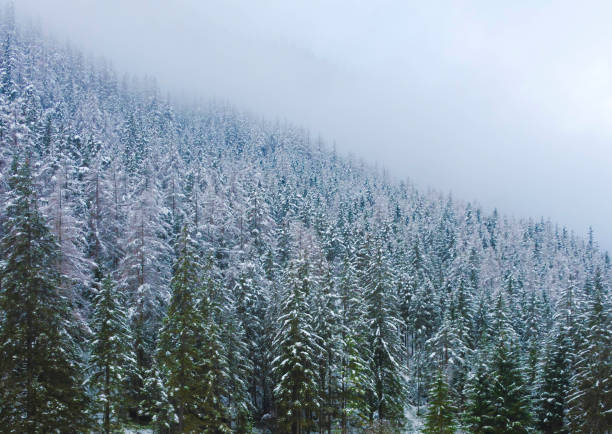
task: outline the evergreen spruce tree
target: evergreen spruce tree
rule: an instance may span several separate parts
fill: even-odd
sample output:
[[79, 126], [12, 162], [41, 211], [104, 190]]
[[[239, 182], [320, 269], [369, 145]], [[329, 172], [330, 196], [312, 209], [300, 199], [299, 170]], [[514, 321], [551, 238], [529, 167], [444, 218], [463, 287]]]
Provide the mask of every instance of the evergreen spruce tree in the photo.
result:
[[[547, 351], [544, 356], [544, 368], [539, 383], [541, 395], [536, 404], [540, 422], [546, 414], [542, 411], [545, 409], [552, 412], [551, 421], [554, 426], [555, 415], [563, 414], [563, 420], [566, 428], [569, 422], [568, 418], [570, 407], [568, 400], [571, 393], [571, 381], [575, 371], [576, 357], [584, 338], [585, 328], [582, 316], [584, 309], [583, 297], [577, 289], [575, 283], [575, 276], [570, 275], [568, 284], [563, 287], [555, 304], [553, 317], [554, 327], [551, 331], [552, 335], [547, 343]], [[549, 381], [543, 374], [552, 369], [552, 377]], [[554, 396], [548, 396], [548, 401], [545, 406], [543, 400], [551, 392]], [[547, 391], [547, 384], [551, 379], [553, 383]], [[564, 365], [565, 371], [561, 370]], [[552, 403], [549, 398], [553, 398]]]
[[569, 388], [570, 372], [569, 353], [570, 345], [568, 337], [561, 324], [560, 329], [554, 330], [546, 347], [543, 359], [539, 367], [541, 372], [538, 383], [539, 391], [535, 404], [538, 429], [545, 433], [569, 433], [566, 423], [567, 403]]
[[[167, 392], [167, 398], [175, 412], [176, 429], [180, 432], [187, 432], [205, 429], [213, 430], [217, 429], [228, 430], [224, 412], [220, 410], [220, 396], [216, 395], [216, 382], [220, 380], [215, 374], [219, 366], [214, 366], [217, 354], [209, 354], [220, 350], [211, 345], [219, 342], [207, 342], [212, 338], [218, 338], [218, 334], [206, 327], [212, 323], [209, 297], [202, 289], [203, 270], [198, 261], [194, 244], [185, 226], [177, 246], [178, 255], [174, 268], [171, 284], [172, 293], [167, 315], [164, 320], [158, 345], [157, 358]], [[218, 402], [211, 405], [211, 399]]]
[[228, 363], [228, 358], [222, 340], [222, 330], [221, 311], [218, 304], [220, 284], [217, 276], [214, 272], [213, 259], [210, 255], [203, 268], [203, 295], [197, 305], [203, 321], [201, 325], [205, 331], [200, 337], [199, 345], [202, 350], [199, 362], [201, 369], [201, 374], [198, 380], [202, 389], [202, 397], [200, 405], [200, 412], [203, 417], [203, 422], [200, 426], [201, 432], [220, 433], [230, 433], [231, 416], [228, 411], [227, 404], [231, 392], [228, 388], [230, 374]]
[[120, 427], [121, 410], [126, 406], [124, 394], [128, 373], [135, 369], [135, 355], [129, 346], [131, 340], [124, 300], [109, 276], [102, 281], [102, 286], [96, 294], [93, 301], [94, 307], [91, 327], [94, 334], [90, 364], [92, 373], [89, 382], [96, 392], [99, 399], [102, 411], [102, 428], [105, 433], [113, 432]]
[[227, 381], [228, 401], [227, 405], [231, 418], [231, 424], [232, 432], [239, 434], [251, 432], [252, 428], [251, 417], [251, 404], [248, 391], [249, 378], [251, 378], [253, 369], [248, 356], [249, 351], [246, 340], [242, 321], [236, 311], [236, 303], [231, 294], [225, 298], [223, 313], [224, 318], [222, 322], [223, 327], [221, 336], [224, 343], [224, 349], [227, 356], [228, 377]]
[[357, 284], [352, 254], [348, 248], [343, 263], [342, 272], [339, 286], [340, 312], [339, 325], [340, 341], [339, 362], [338, 397], [341, 429], [343, 434], [348, 433], [351, 426], [360, 426], [367, 419], [368, 411], [366, 396], [366, 391], [374, 389], [369, 372], [369, 363], [364, 302]]
[[306, 258], [300, 257], [290, 261], [285, 282], [286, 288], [286, 296], [279, 321], [279, 329], [273, 345], [278, 350], [278, 355], [273, 361], [273, 373], [278, 380], [274, 392], [279, 419], [277, 428], [279, 432], [297, 434], [308, 433], [313, 426], [311, 415], [317, 412], [319, 407], [316, 377], [317, 367], [317, 356], [322, 351], [318, 344], [319, 339], [314, 333], [308, 301], [313, 286], [311, 266]]
[[496, 334], [493, 338], [490, 358], [492, 378], [491, 393], [491, 402], [495, 411], [491, 424], [494, 432], [523, 433], [531, 430], [532, 420], [529, 407], [529, 394], [524, 381], [519, 356], [517, 338], [507, 318], [501, 293], [497, 303], [493, 328]]
[[367, 306], [367, 321], [369, 350], [371, 354], [370, 371], [374, 388], [369, 393], [370, 417], [373, 421], [375, 414], [377, 419], [389, 421], [394, 424], [401, 424], [404, 415], [405, 387], [402, 375], [401, 356], [401, 344], [399, 336], [399, 320], [397, 300], [391, 290], [393, 286], [392, 277], [387, 265], [385, 256], [381, 248], [377, 248], [372, 258], [368, 274], [368, 284], [365, 295]]
[[265, 330], [267, 308], [269, 304], [267, 289], [263, 286], [268, 282], [259, 274], [254, 264], [249, 262], [242, 266], [233, 290], [233, 298], [235, 306], [233, 314], [238, 322], [242, 332], [243, 343], [238, 346], [246, 348], [246, 359], [242, 365], [247, 365], [251, 374], [248, 378], [244, 378], [250, 399], [250, 406], [260, 418], [262, 410], [266, 386], [269, 379], [267, 375], [267, 357], [268, 349], [266, 345], [267, 334]]
[[322, 280], [317, 287], [315, 302], [315, 332], [320, 339], [320, 345], [323, 351], [319, 354], [318, 387], [321, 404], [319, 408], [318, 421], [320, 431], [331, 432], [332, 422], [337, 412], [337, 404], [336, 400], [338, 384], [337, 357], [341, 346], [340, 339], [337, 306], [336, 283], [329, 265], [322, 260], [320, 268], [322, 275]]
[[151, 424], [158, 432], [165, 433], [169, 432], [176, 427], [177, 417], [173, 405], [169, 402], [167, 389], [157, 364], [158, 363], [154, 363], [150, 370], [145, 373], [145, 378], [143, 382], [143, 394], [144, 398], [139, 404], [139, 413], [151, 419]]
[[456, 397], [462, 398], [463, 387], [465, 372], [466, 358], [469, 354], [469, 350], [465, 342], [468, 335], [467, 322], [457, 314], [454, 301], [451, 301], [451, 306], [440, 327], [434, 336], [427, 341], [427, 348], [429, 352], [429, 360], [437, 362], [436, 365], [442, 368], [448, 375], [450, 384], [457, 387], [450, 392]]
[[586, 334], [575, 360], [575, 372], [571, 380], [571, 391], [569, 399], [570, 412], [569, 416], [572, 431], [579, 431], [587, 427], [592, 432], [606, 432], [612, 425], [612, 332], [610, 308], [605, 297], [603, 283], [598, 270], [594, 279], [592, 295], [589, 302], [585, 320], [586, 324]]
[[455, 409], [452, 404], [446, 377], [442, 369], [438, 369], [432, 382], [429, 393], [429, 406], [426, 418], [424, 433], [429, 434], [451, 434], [455, 432], [456, 428], [454, 418]]
[[[457, 401], [457, 406], [462, 410], [465, 403], [465, 395], [464, 390], [469, 368], [469, 359], [472, 354], [473, 348], [470, 333], [470, 326], [473, 320], [472, 309], [472, 295], [468, 288], [472, 288], [478, 284], [474, 282], [475, 277], [473, 275], [469, 280], [467, 286], [463, 279], [461, 279], [457, 288], [452, 296], [449, 316], [453, 329], [454, 338], [450, 341], [453, 349], [453, 355], [451, 368], [448, 372], [450, 393]], [[473, 274], [473, 269], [469, 274]]]
[[15, 158], [13, 163], [5, 226], [1, 247], [3, 259], [0, 270], [0, 410], [0, 425], [11, 432], [22, 432], [27, 433], [57, 431], [70, 427], [76, 431], [86, 431], [90, 426], [90, 418], [87, 411], [88, 402], [83, 385], [82, 368], [80, 350], [71, 335], [72, 305], [59, 288], [60, 278], [57, 267], [58, 246], [39, 211], [28, 160], [21, 163]]
[[495, 409], [493, 403], [491, 376], [488, 368], [483, 359], [484, 355], [481, 353], [474, 359], [472, 371], [469, 375], [466, 385], [466, 392], [467, 400], [466, 409], [464, 417], [466, 426], [475, 434], [494, 434], [492, 425], [495, 414]]

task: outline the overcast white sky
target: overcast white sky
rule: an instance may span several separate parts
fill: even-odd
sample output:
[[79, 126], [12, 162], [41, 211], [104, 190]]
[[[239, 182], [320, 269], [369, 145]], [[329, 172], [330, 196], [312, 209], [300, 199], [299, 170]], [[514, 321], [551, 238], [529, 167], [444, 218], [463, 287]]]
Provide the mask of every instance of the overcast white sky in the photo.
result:
[[517, 216], [548, 217], [583, 234], [591, 224], [603, 248], [612, 248], [612, 1], [401, 1], [171, 0], [15, 0], [19, 17], [40, 22], [44, 30], [87, 51], [111, 59], [119, 71], [156, 76], [163, 89], [223, 99], [269, 118], [283, 118], [321, 134], [327, 142], [336, 141], [338, 148], [384, 166], [399, 178], [409, 177], [419, 186], [454, 192], [454, 196]]

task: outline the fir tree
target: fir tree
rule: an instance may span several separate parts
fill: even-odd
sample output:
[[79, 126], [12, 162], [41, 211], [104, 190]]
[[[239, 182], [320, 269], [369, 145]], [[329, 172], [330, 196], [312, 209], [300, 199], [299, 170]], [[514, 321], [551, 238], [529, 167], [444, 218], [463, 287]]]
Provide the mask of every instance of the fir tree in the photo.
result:
[[175, 409], [168, 399], [168, 392], [158, 366], [155, 362], [150, 370], [145, 373], [143, 384], [143, 394], [144, 398], [139, 404], [139, 413], [149, 418], [153, 427], [160, 432], [165, 433], [176, 427], [177, 415], [176, 417]]
[[15, 158], [10, 182], [11, 192], [8, 201], [5, 235], [1, 243], [3, 260], [0, 270], [0, 387], [0, 424], [12, 432], [37, 432], [61, 430], [67, 427], [79, 431], [86, 431], [90, 425], [90, 419], [86, 410], [88, 403], [83, 386], [82, 369], [79, 349], [71, 335], [71, 304], [59, 288], [60, 276], [57, 269], [58, 247], [39, 211], [33, 187], [29, 161], [20, 163]]
[[341, 430], [343, 434], [348, 433], [351, 425], [360, 425], [367, 419], [368, 411], [366, 396], [366, 391], [374, 388], [369, 373], [368, 352], [364, 302], [357, 284], [352, 252], [348, 248], [343, 263], [341, 278], [339, 286], [340, 309], [339, 328], [340, 337], [338, 395]]
[[235, 305], [233, 314], [239, 319], [244, 341], [240, 346], [246, 346], [246, 363], [249, 367], [251, 374], [249, 378], [245, 378], [247, 391], [250, 396], [251, 407], [260, 411], [264, 404], [264, 398], [267, 381], [267, 349], [265, 343], [267, 336], [265, 329], [267, 307], [269, 303], [265, 279], [261, 277], [257, 271], [255, 264], [249, 262], [242, 265], [233, 292], [233, 301]]
[[567, 396], [569, 392], [570, 368], [569, 357], [570, 344], [567, 334], [561, 325], [560, 329], [554, 330], [546, 347], [543, 359], [540, 365], [539, 393], [536, 400], [537, 427], [545, 433], [569, 433], [566, 424], [567, 402]]
[[172, 293], [167, 315], [163, 322], [158, 345], [157, 358], [162, 374], [165, 378], [165, 388], [168, 392], [168, 399], [174, 409], [176, 416], [176, 428], [179, 432], [200, 430], [204, 425], [204, 420], [209, 417], [204, 407], [210, 385], [201, 380], [210, 374], [210, 365], [206, 366], [208, 349], [201, 342], [208, 333], [206, 326], [210, 320], [203, 315], [210, 314], [208, 307], [202, 309], [199, 303], [208, 303], [201, 288], [202, 268], [198, 262], [194, 246], [185, 226], [177, 247], [178, 254], [171, 282]]
[[610, 315], [610, 308], [606, 301], [603, 284], [599, 272], [597, 272], [594, 281], [593, 293], [589, 302], [586, 317], [586, 336], [577, 355], [575, 363], [575, 373], [571, 380], [571, 392], [569, 400], [571, 429], [577, 431], [586, 427], [593, 432], [605, 432], [612, 427], [612, 351], [612, 331]]
[[227, 380], [228, 402], [227, 406], [231, 417], [232, 432], [239, 434], [251, 432], [251, 404], [248, 391], [248, 380], [253, 376], [252, 371], [253, 369], [248, 354], [249, 350], [245, 338], [243, 324], [236, 310], [236, 302], [231, 294], [224, 298], [222, 338], [227, 359], [228, 376]]
[[429, 406], [426, 418], [425, 428], [423, 432], [429, 434], [450, 434], [454, 433], [456, 429], [454, 419], [455, 410], [453, 407], [446, 378], [442, 369], [438, 369], [430, 387]]
[[467, 402], [465, 416], [465, 422], [470, 431], [476, 434], [493, 434], [494, 432], [492, 427], [495, 414], [495, 409], [493, 403], [491, 376], [487, 367], [482, 359], [484, 355], [478, 354], [474, 361], [472, 371], [469, 375], [466, 387]]
[[402, 422], [405, 393], [400, 362], [401, 358], [401, 349], [399, 337], [399, 325], [397, 301], [392, 292], [392, 279], [382, 249], [378, 247], [374, 253], [368, 274], [368, 284], [365, 295], [367, 306], [367, 314], [368, 342], [371, 354], [370, 368], [374, 389], [370, 390], [368, 399], [370, 404], [371, 420], [376, 415], [378, 419], [385, 420], [398, 424]]
[[312, 326], [313, 320], [307, 302], [312, 290], [312, 273], [310, 265], [306, 258], [300, 257], [290, 261], [285, 284], [287, 289], [286, 297], [279, 322], [280, 327], [273, 346], [278, 349], [278, 355], [273, 362], [273, 373], [278, 380], [274, 392], [279, 415], [278, 428], [279, 432], [289, 432], [293, 434], [307, 433], [312, 426], [311, 414], [317, 412], [319, 405], [316, 378], [317, 367], [316, 363], [317, 357], [321, 350], [317, 343], [319, 339], [314, 333]]
[[226, 404], [231, 392], [227, 387], [230, 374], [227, 355], [222, 341], [221, 320], [220, 308], [218, 304], [218, 293], [220, 286], [218, 278], [214, 272], [212, 255], [208, 257], [203, 268], [202, 286], [203, 294], [197, 305], [199, 313], [203, 320], [202, 326], [206, 332], [200, 338], [199, 346], [203, 349], [199, 361], [202, 373], [199, 380], [202, 391], [202, 399], [200, 405], [200, 411], [203, 416], [203, 422], [199, 428], [204, 432], [227, 433], [231, 432], [230, 426], [231, 418]]
[[92, 321], [92, 328], [94, 335], [94, 340], [92, 344], [92, 354], [90, 362], [92, 374], [89, 381], [98, 394], [102, 411], [102, 428], [104, 432], [109, 433], [119, 428], [119, 422], [121, 411], [125, 406], [124, 390], [128, 375], [135, 367], [135, 355], [129, 346], [131, 341], [130, 332], [127, 323], [127, 313], [122, 295], [118, 292], [110, 277], [106, 277], [102, 282], [102, 286], [96, 294], [93, 301], [94, 307]]
[[530, 430], [532, 422], [529, 406], [529, 396], [522, 374], [518, 349], [517, 338], [507, 319], [505, 307], [500, 293], [497, 303], [493, 328], [495, 332], [491, 354], [491, 403], [494, 409], [494, 415], [491, 422], [491, 426], [495, 432], [522, 433]]
[[322, 259], [320, 268], [322, 275], [322, 282], [318, 286], [315, 299], [315, 332], [320, 339], [320, 345], [323, 351], [319, 354], [318, 371], [319, 382], [318, 387], [321, 404], [319, 408], [318, 422], [320, 431], [326, 430], [331, 433], [332, 421], [336, 413], [336, 398], [338, 386], [337, 357], [340, 347], [340, 340], [337, 308], [336, 283], [330, 268]]

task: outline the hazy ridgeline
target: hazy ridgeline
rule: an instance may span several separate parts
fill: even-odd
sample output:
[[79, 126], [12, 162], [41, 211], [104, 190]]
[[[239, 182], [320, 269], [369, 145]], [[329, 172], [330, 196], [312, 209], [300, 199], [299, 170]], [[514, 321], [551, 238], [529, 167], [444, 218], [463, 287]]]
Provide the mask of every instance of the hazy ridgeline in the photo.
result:
[[0, 425], [13, 433], [71, 428], [75, 431], [112, 431], [125, 424], [141, 424], [165, 432], [248, 432], [256, 428], [282, 433], [392, 431], [401, 429], [419, 411], [427, 432], [531, 432], [604, 432], [612, 426], [610, 287], [610, 257], [599, 250], [592, 234], [587, 241], [548, 221], [511, 219], [435, 192], [424, 192], [336, 154], [297, 127], [262, 121], [221, 104], [172, 107], [151, 81], [119, 77], [107, 64], [88, 61], [78, 52], [43, 40], [37, 31], [16, 27], [11, 9], [3, 12], [0, 41], [0, 177], [1, 208], [0, 323]]

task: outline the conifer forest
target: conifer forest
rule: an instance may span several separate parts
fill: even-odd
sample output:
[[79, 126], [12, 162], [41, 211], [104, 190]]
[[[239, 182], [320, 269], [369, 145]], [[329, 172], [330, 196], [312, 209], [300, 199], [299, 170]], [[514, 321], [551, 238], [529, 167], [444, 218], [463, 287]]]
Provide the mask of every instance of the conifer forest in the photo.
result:
[[270, 121], [219, 102], [171, 103], [153, 79], [125, 76], [107, 63], [44, 36], [37, 27], [16, 24], [12, 6], [2, 8], [0, 43], [0, 431], [15, 433], [71, 432], [250, 433], [604, 433], [612, 431], [612, 263], [591, 231], [585, 238], [550, 220], [511, 217], [438, 191], [420, 189], [366, 163], [336, 152], [335, 148], [288, 122]]

